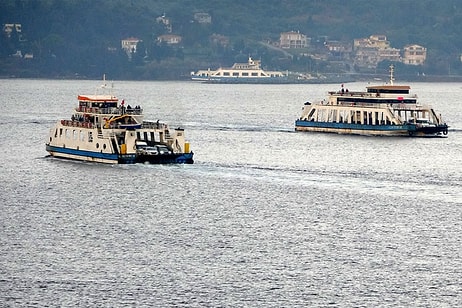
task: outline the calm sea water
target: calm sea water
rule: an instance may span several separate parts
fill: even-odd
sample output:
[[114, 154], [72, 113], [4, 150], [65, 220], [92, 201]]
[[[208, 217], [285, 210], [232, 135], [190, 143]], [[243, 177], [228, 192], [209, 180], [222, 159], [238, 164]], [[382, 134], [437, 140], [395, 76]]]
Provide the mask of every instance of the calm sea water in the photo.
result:
[[[346, 136], [294, 132], [294, 120], [299, 116], [303, 102], [323, 99], [328, 90], [336, 90], [341, 85], [211, 85], [183, 82], [115, 82], [115, 93], [129, 104], [143, 106], [147, 119], [167, 121], [172, 127], [183, 126], [195, 155], [195, 165], [166, 166], [146, 165], [112, 166], [59, 160], [48, 157], [44, 145], [49, 130], [56, 120], [70, 116], [78, 94], [93, 94], [99, 81], [0, 80], [0, 157], [0, 306], [13, 307], [73, 306], [240, 307], [451, 307], [462, 306], [462, 85], [454, 83], [433, 84], [423, 83], [411, 84], [411, 90], [419, 95], [421, 102], [433, 105], [451, 127], [447, 138], [397, 138]], [[363, 90], [366, 82], [346, 85], [351, 90]]]

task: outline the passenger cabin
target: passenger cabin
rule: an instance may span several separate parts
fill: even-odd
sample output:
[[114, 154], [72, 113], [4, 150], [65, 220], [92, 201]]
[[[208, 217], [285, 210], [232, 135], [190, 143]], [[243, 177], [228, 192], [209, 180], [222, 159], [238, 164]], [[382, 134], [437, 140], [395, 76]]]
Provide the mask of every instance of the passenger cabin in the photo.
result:
[[118, 107], [118, 100], [116, 97], [103, 95], [86, 96], [78, 95], [79, 106], [77, 111], [89, 113], [101, 113], [108, 114], [115, 113]]
[[333, 91], [329, 92], [329, 104], [333, 105], [354, 104], [364, 105], [379, 104], [417, 104], [417, 95], [410, 95], [410, 86], [405, 86], [385, 85], [383, 86], [375, 86], [367, 87], [367, 91], [352, 92], [347, 90], [342, 89], [341, 91]]

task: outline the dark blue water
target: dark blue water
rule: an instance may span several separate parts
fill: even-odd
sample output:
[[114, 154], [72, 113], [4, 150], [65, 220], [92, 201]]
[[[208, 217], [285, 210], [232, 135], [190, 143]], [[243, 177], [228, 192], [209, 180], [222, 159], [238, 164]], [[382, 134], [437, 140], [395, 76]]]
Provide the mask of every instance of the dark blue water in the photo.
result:
[[[242, 307], [454, 307], [462, 305], [462, 106], [460, 102], [462, 87], [458, 84], [411, 84], [411, 90], [418, 94], [421, 102], [433, 105], [451, 126], [448, 138], [397, 138], [344, 136], [292, 132], [304, 101], [322, 99], [328, 90], [336, 90], [335, 85], [210, 85], [182, 82], [115, 82], [116, 94], [130, 104], [143, 106], [150, 120], [162, 119], [174, 126], [184, 126], [195, 155], [195, 165], [164, 166], [146, 165], [116, 166], [64, 161], [47, 157], [44, 144], [49, 130], [56, 120], [70, 116], [78, 94], [91, 94], [99, 83], [89, 81], [1, 80], [0, 150], [0, 306], [15, 307], [71, 306]], [[362, 90], [366, 84], [348, 84], [350, 90]]]

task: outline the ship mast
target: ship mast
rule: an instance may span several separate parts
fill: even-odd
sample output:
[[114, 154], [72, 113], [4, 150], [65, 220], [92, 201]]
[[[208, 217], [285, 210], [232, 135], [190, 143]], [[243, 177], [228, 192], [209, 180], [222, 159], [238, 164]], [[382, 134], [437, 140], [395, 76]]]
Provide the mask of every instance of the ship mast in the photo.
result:
[[394, 68], [393, 64], [389, 66], [390, 70], [389, 68], [390, 76], [390, 85], [393, 85], [394, 78], [393, 74], [394, 72]]

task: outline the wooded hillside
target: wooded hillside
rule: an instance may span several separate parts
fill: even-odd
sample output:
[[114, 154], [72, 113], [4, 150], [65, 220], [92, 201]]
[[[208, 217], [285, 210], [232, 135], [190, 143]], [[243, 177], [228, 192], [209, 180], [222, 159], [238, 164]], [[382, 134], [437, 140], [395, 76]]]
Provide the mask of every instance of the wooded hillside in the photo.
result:
[[[431, 0], [410, 1], [396, 0], [325, 0], [252, 0], [197, 0], [191, 1], [175, 0], [1, 0], [0, 5], [0, 24], [21, 24], [21, 33], [13, 33], [8, 37], [4, 32], [0, 39], [0, 76], [45, 77], [63, 77], [82, 76], [91, 78], [101, 76], [102, 71], [116, 78], [141, 79], [176, 79], [188, 76], [189, 72], [197, 69], [222, 65], [230, 65], [251, 55], [262, 60], [264, 66], [276, 69], [335, 72], [337, 67], [331, 63], [317, 60], [311, 57], [299, 57], [295, 52], [293, 58], [285, 58], [281, 52], [261, 43], [278, 41], [281, 32], [294, 30], [305, 34], [312, 39], [313, 46], [321, 39], [351, 42], [356, 38], [368, 37], [373, 34], [385, 34], [393, 47], [401, 48], [407, 44], [418, 44], [427, 48], [427, 62], [420, 69], [402, 67], [410, 73], [417, 71], [438, 75], [462, 75], [460, 56], [462, 52], [462, 3], [458, 0], [435, 1]], [[157, 36], [168, 33], [165, 25], [155, 20], [164, 14], [171, 24], [171, 33], [183, 37], [180, 46], [157, 43]], [[136, 37], [142, 40], [137, 52], [130, 61], [121, 47], [121, 40], [128, 37]], [[203, 12], [211, 16], [211, 24], [202, 24], [194, 20], [194, 14]], [[229, 44], [218, 44], [209, 38], [214, 34], [227, 37]], [[11, 56], [19, 51], [33, 55], [31, 59]]]

